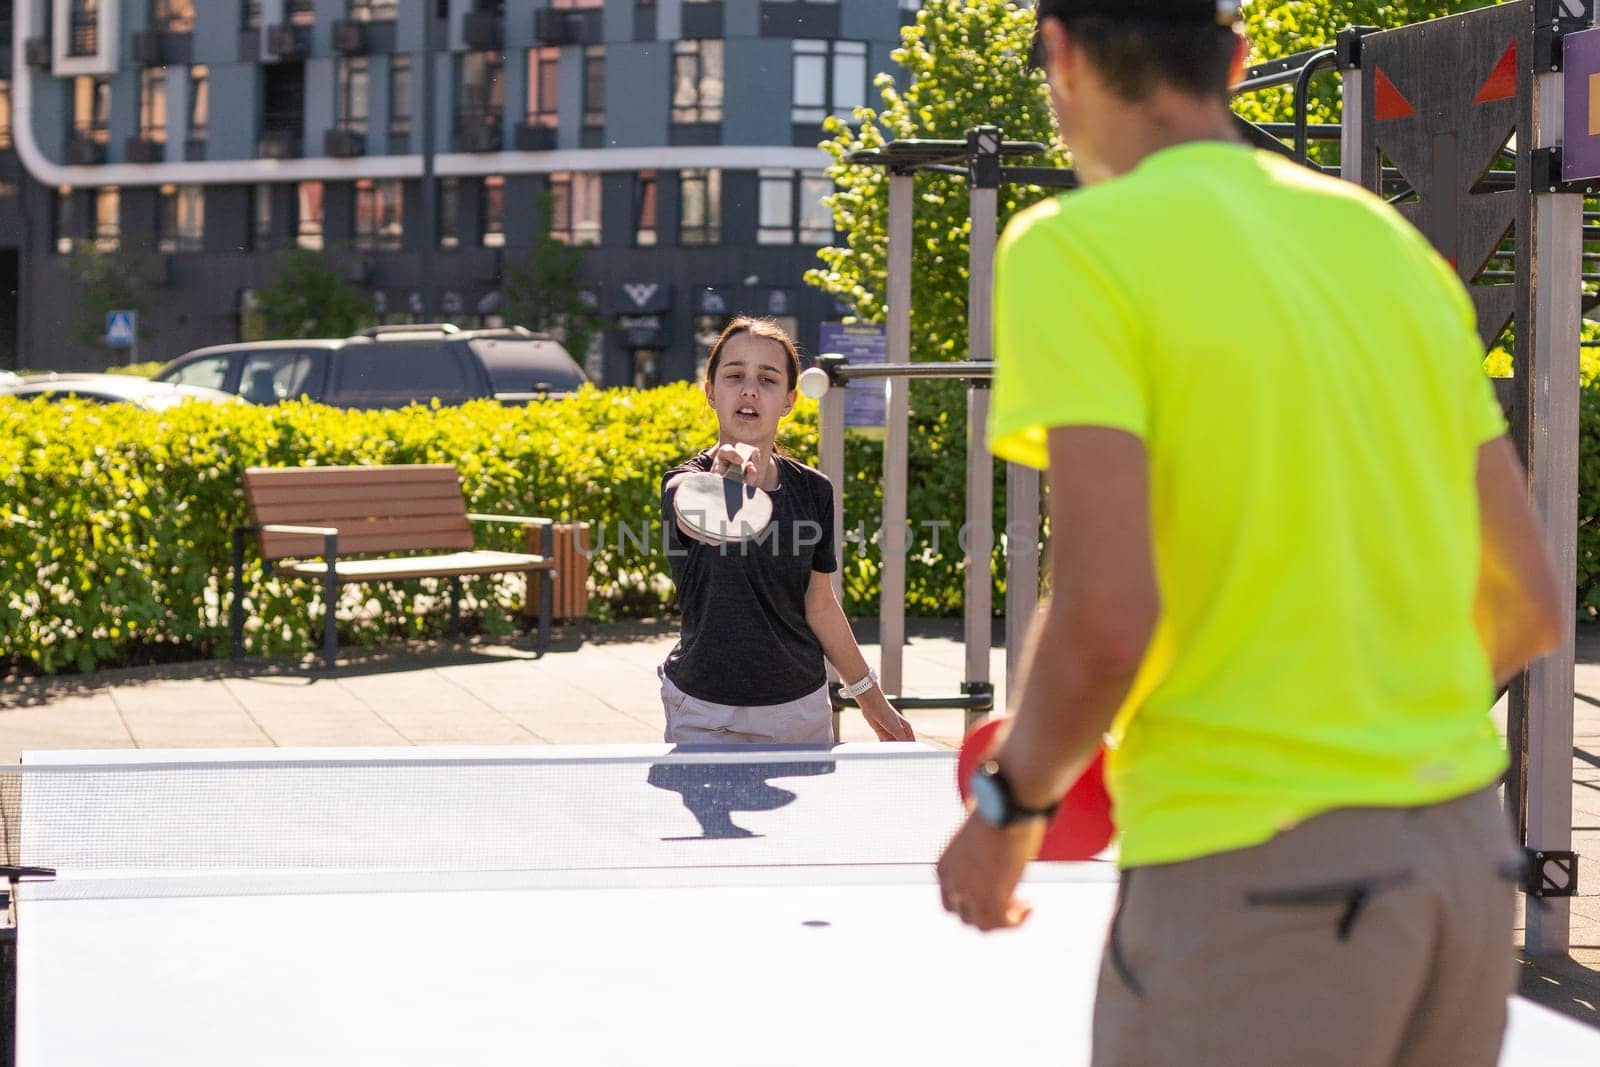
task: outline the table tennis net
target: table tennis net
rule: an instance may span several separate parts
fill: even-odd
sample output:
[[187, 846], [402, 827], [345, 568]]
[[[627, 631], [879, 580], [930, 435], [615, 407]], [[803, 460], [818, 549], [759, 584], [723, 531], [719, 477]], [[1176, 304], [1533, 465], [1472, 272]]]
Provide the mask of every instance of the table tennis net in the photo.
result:
[[28, 765], [0, 769], [3, 845], [7, 864], [52, 867], [58, 878], [129, 878], [262, 872], [598, 872], [651, 869], [931, 863], [959, 818], [952, 752], [867, 752], [722, 750], [621, 757], [240, 759]]

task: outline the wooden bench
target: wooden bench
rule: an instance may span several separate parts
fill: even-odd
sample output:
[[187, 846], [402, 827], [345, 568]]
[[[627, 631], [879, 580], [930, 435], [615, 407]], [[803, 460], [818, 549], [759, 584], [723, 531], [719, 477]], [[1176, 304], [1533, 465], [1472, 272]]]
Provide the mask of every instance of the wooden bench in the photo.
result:
[[[233, 530], [231, 637], [233, 659], [242, 658], [244, 618], [243, 593], [244, 546], [248, 535], [255, 533], [266, 574], [322, 582], [325, 605], [323, 656], [327, 668], [335, 664], [337, 640], [335, 614], [340, 585], [389, 580], [446, 577], [450, 579], [450, 635], [458, 636], [461, 577], [523, 572], [539, 576], [538, 649], [544, 651], [550, 638], [555, 568], [553, 546], [554, 522], [546, 518], [468, 513], [457, 470], [452, 464], [342, 467], [250, 468], [244, 474], [245, 495], [255, 522]], [[528, 542], [537, 532], [542, 552], [511, 553], [477, 548], [471, 522], [516, 524], [528, 528]]]

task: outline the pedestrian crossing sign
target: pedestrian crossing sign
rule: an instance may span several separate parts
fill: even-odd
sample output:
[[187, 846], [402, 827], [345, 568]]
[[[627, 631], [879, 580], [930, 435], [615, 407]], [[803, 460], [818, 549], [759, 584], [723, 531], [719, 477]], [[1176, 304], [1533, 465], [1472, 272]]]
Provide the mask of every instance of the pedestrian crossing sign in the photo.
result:
[[137, 312], [133, 310], [114, 310], [107, 313], [106, 344], [115, 347], [130, 347], [135, 343], [137, 324]]

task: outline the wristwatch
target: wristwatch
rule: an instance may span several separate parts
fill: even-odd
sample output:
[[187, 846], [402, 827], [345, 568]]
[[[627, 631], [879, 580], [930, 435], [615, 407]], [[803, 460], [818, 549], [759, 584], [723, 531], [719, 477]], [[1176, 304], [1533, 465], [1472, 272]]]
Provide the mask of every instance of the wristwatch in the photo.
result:
[[855, 682], [841, 687], [839, 691], [840, 696], [848, 699], [852, 699], [866, 692], [880, 683], [875, 671], [869, 668], [867, 675]]
[[1024, 807], [1017, 802], [1011, 785], [995, 759], [989, 759], [980, 764], [973, 774], [970, 784], [970, 793], [975, 803], [975, 810], [984, 821], [997, 828], [1005, 828], [1030, 819], [1050, 819], [1059, 807], [1059, 801], [1041, 809]]

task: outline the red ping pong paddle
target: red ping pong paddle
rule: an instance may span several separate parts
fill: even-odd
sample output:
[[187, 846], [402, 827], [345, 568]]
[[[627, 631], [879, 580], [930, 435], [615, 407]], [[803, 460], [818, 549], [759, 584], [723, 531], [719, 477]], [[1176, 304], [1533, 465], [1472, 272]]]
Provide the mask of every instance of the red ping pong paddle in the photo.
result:
[[[1110, 797], [1104, 781], [1104, 751], [1103, 747], [1063, 798], [1047, 829], [1036, 858], [1049, 861], [1072, 861], [1089, 859], [1106, 849], [1114, 834]], [[959, 754], [957, 770], [959, 794], [964, 802], [968, 799], [972, 774], [995, 747], [998, 733], [1008, 718], [992, 718], [966, 735]]]

